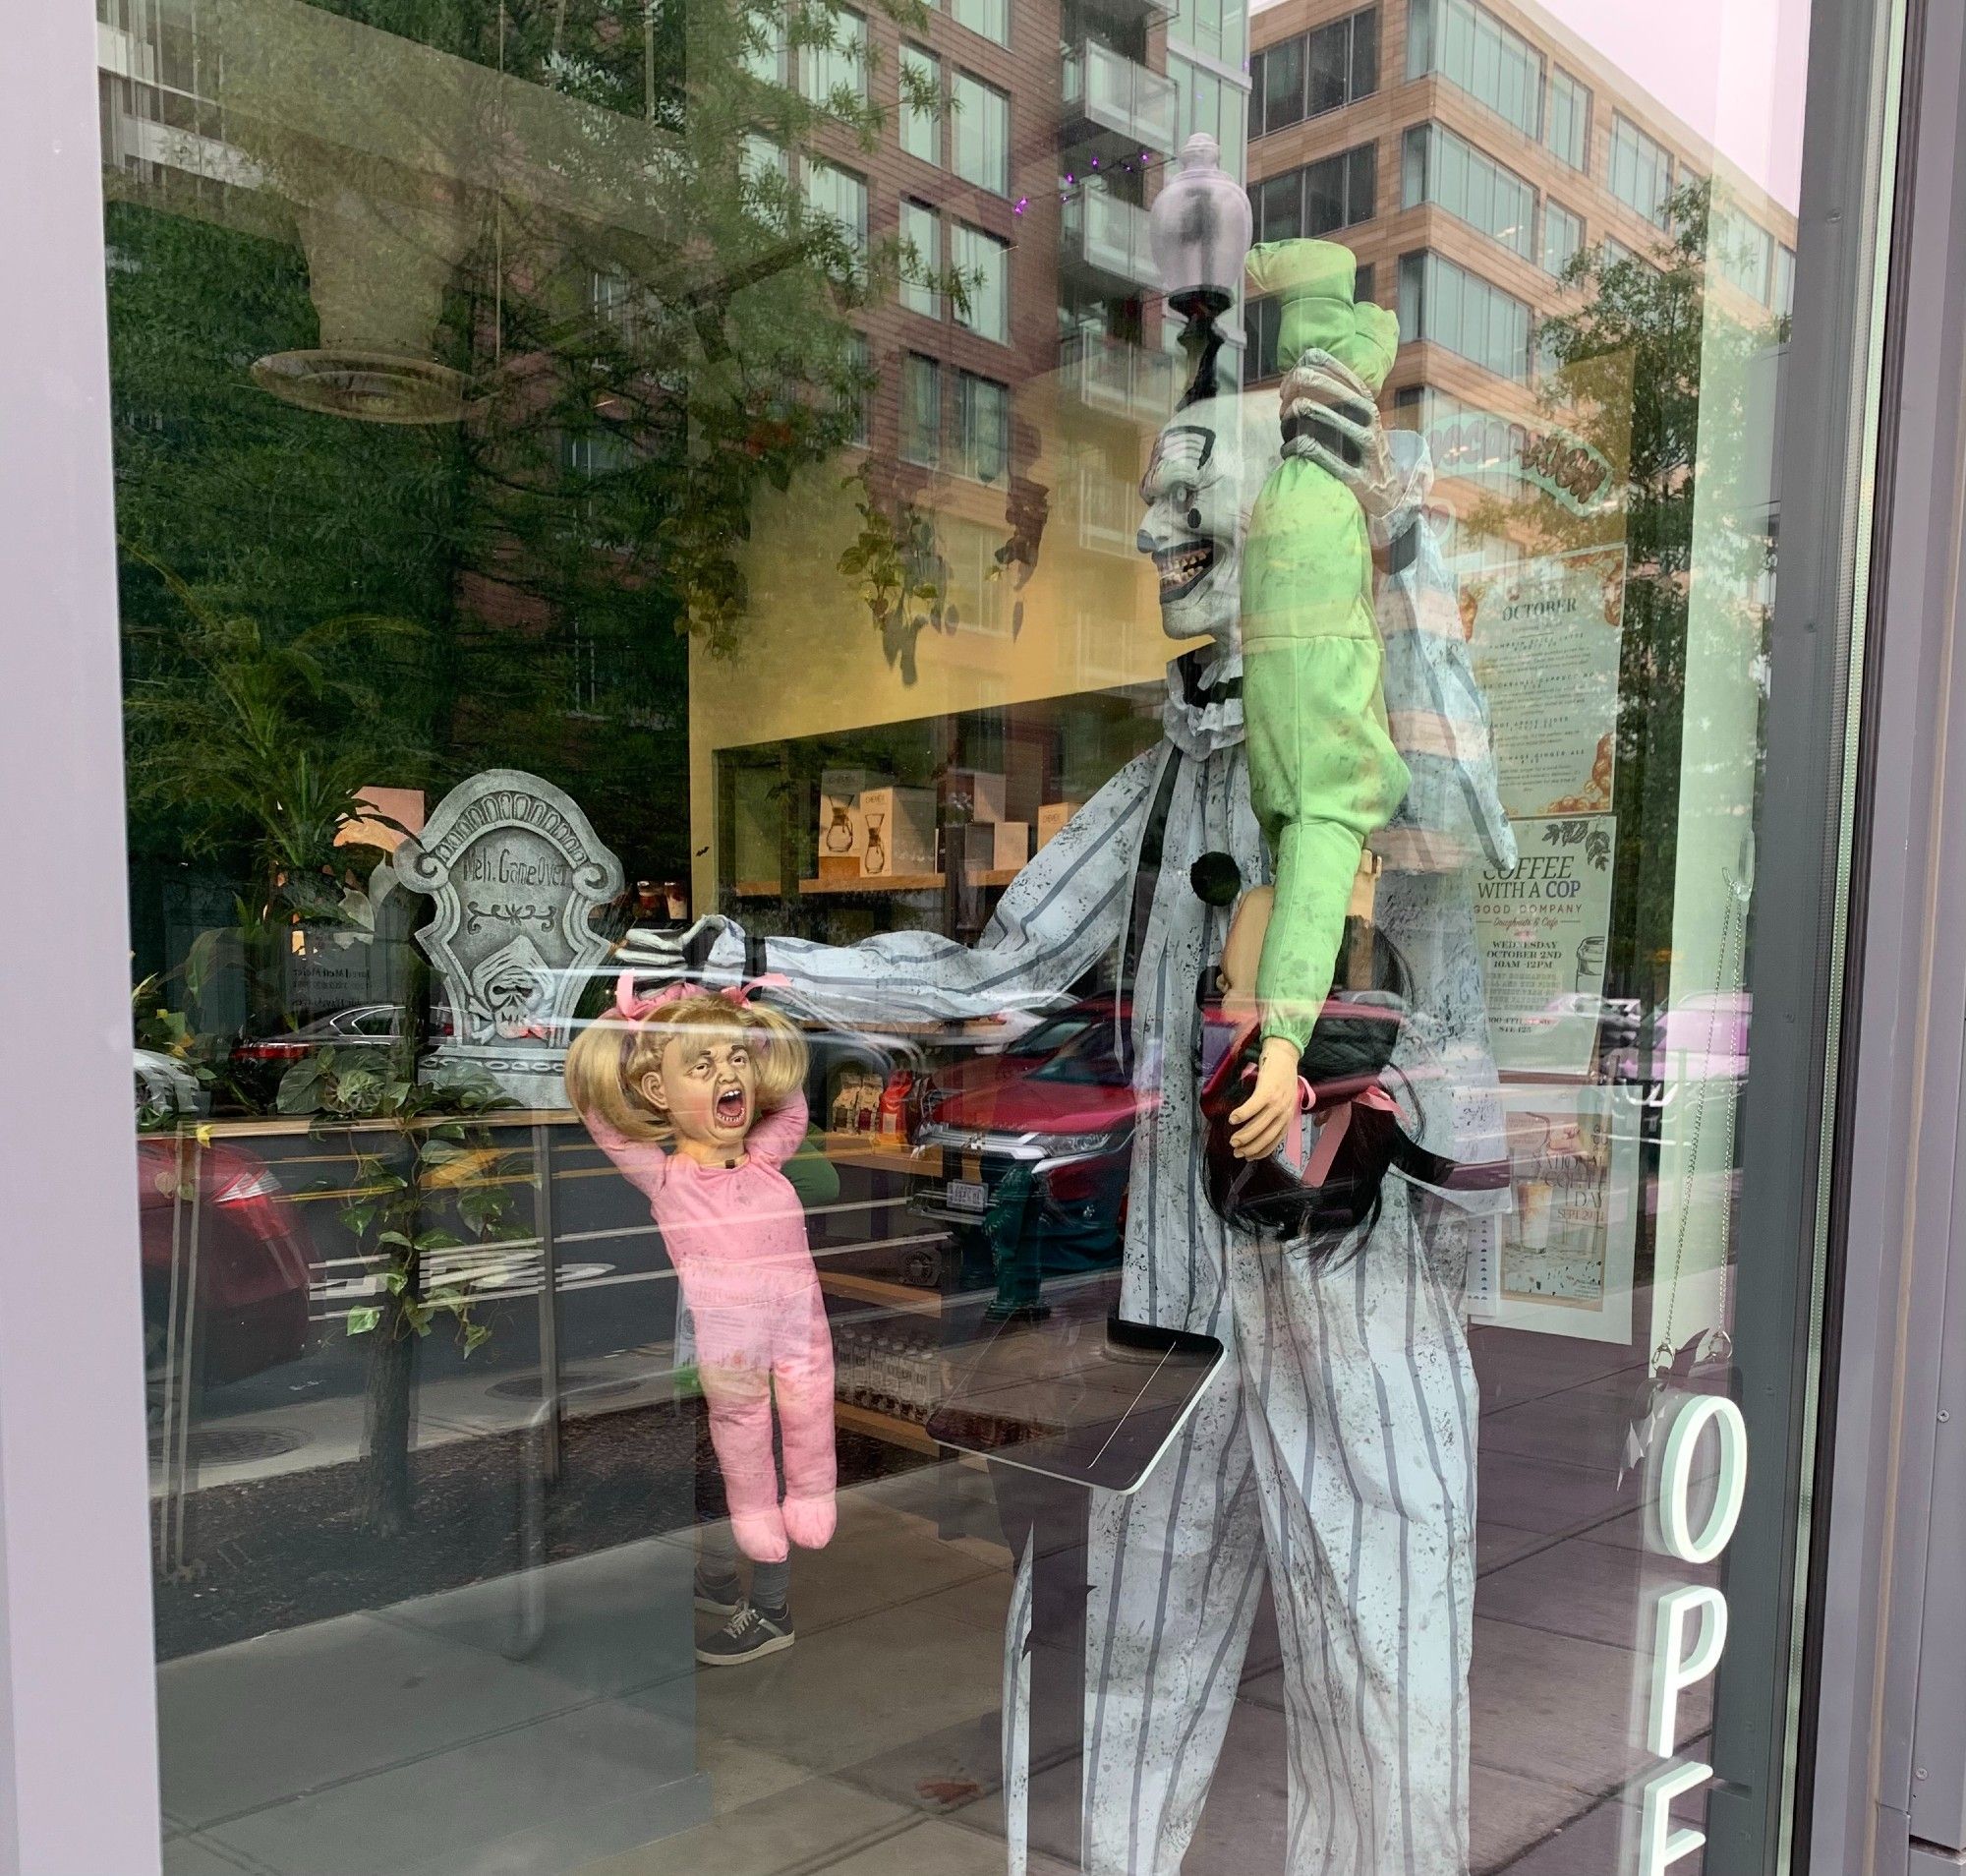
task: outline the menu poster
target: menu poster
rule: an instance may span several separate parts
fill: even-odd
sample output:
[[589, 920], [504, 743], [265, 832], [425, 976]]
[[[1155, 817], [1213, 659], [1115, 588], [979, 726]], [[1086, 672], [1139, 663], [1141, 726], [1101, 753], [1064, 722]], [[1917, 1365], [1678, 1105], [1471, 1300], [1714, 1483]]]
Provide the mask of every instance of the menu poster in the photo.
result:
[[1631, 1086], [1596, 1084], [1582, 1085], [1504, 1085], [1502, 1093], [1515, 1205], [1501, 1220], [1497, 1277], [1489, 1320], [1502, 1325], [1617, 1344], [1631, 1341], [1639, 1187], [1640, 1099]]
[[1626, 557], [1623, 546], [1590, 548], [1539, 558], [1505, 576], [1462, 580], [1461, 601], [1470, 629], [1474, 672], [1487, 698], [1502, 805], [1511, 819], [1556, 813], [1608, 813], [1612, 801]]
[[1519, 857], [1513, 868], [1481, 868], [1474, 878], [1476, 938], [1481, 954], [1492, 1052], [1498, 1068], [1506, 1073], [1585, 1077], [1594, 1069], [1610, 919], [1616, 822], [1608, 814], [1530, 818], [1514, 821]]

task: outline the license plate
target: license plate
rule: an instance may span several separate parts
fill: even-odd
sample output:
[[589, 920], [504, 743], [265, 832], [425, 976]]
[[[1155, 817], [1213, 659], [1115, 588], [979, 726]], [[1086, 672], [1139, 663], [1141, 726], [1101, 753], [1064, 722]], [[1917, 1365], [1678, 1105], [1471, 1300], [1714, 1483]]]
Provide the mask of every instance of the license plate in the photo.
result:
[[988, 1208], [988, 1190], [986, 1184], [966, 1181], [950, 1181], [947, 1187], [946, 1196], [949, 1207], [982, 1212]]

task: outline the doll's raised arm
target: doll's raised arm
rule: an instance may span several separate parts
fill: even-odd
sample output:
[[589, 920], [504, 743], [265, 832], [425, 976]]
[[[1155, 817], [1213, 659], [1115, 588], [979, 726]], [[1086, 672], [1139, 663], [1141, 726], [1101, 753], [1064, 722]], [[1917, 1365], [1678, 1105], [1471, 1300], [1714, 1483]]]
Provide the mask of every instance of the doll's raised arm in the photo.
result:
[[582, 1117], [592, 1137], [630, 1184], [653, 1199], [665, 1183], [668, 1160], [668, 1152], [656, 1141], [630, 1140], [596, 1113], [585, 1113]]
[[754, 1125], [745, 1143], [746, 1153], [772, 1166], [781, 1166], [802, 1143], [808, 1126], [808, 1107], [803, 1091], [796, 1091], [783, 1105], [761, 1117]]

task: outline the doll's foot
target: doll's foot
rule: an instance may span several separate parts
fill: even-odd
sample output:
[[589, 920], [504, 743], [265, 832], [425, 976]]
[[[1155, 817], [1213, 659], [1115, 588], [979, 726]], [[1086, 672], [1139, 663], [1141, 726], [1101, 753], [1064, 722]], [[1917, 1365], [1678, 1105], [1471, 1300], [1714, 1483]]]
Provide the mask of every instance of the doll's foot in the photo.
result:
[[775, 1507], [769, 1511], [731, 1514], [731, 1525], [734, 1542], [743, 1554], [758, 1562], [774, 1563], [783, 1561], [788, 1554], [787, 1522]]
[[837, 1525], [836, 1499], [831, 1493], [817, 1496], [786, 1496], [781, 1508], [784, 1533], [794, 1544], [807, 1549], [823, 1548], [833, 1538]]

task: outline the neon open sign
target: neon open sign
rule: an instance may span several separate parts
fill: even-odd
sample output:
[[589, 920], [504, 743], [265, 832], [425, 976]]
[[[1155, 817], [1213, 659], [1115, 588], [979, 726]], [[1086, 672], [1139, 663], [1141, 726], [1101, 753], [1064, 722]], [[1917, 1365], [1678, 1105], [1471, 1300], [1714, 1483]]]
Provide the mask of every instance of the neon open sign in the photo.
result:
[[[1699, 1395], [1687, 1400], [1675, 1416], [1663, 1449], [1658, 1501], [1659, 1539], [1667, 1554], [1687, 1563], [1706, 1564], [1719, 1558], [1734, 1533], [1744, 1504], [1748, 1443], [1745, 1421], [1736, 1403], [1721, 1395]], [[1727, 1641], [1728, 1612], [1725, 1595], [1711, 1586], [1689, 1585], [1664, 1592], [1655, 1608], [1650, 1711], [1646, 1744], [1660, 1759], [1674, 1759], [1680, 1696], [1715, 1672]], [[1643, 1797], [1639, 1867], [1642, 1876], [1659, 1876], [1706, 1844], [1706, 1833], [1690, 1827], [1672, 1828], [1670, 1813], [1675, 1800], [1711, 1781], [1711, 1765], [1690, 1761], [1672, 1765], [1647, 1785]], [[1693, 1500], [1695, 1465], [1709, 1426], [1717, 1442], [1718, 1470], [1712, 1508], [1697, 1526]]]

